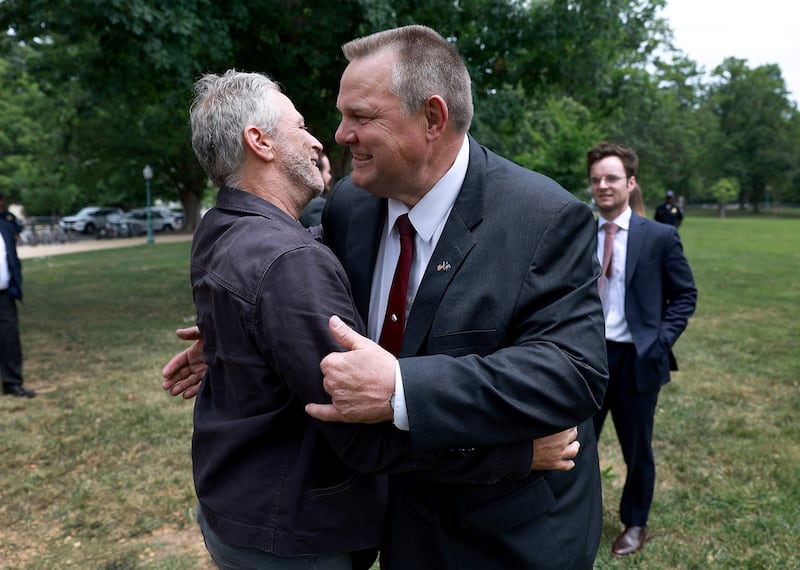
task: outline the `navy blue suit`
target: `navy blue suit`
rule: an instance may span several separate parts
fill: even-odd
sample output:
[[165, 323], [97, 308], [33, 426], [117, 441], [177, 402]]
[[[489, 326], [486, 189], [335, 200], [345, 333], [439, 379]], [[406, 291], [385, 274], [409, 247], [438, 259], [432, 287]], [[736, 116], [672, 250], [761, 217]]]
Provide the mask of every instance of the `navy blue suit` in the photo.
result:
[[[486, 485], [455, 485], [397, 475], [391, 477], [389, 570], [455, 570], [562, 569], [591, 568], [599, 543], [602, 518], [599, 465], [591, 418], [599, 408], [607, 382], [602, 310], [595, 285], [600, 272], [595, 253], [595, 228], [589, 208], [551, 180], [503, 159], [470, 139], [469, 164], [465, 179], [419, 287], [405, 328], [400, 363], [408, 409], [412, 449], [423, 451], [442, 448], [490, 446], [543, 436], [578, 424], [581, 449], [571, 472], [533, 472], [522, 480]], [[373, 269], [387, 210], [387, 202], [357, 187], [348, 178], [336, 185], [323, 214], [324, 237], [346, 269], [359, 313], [367, 321]]]
[[652, 447], [654, 413], [660, 387], [670, 381], [670, 370], [678, 370], [672, 348], [685, 328], [696, 307], [697, 293], [691, 270], [675, 227], [649, 220], [632, 213], [626, 251], [624, 315], [633, 339], [633, 344], [607, 342], [610, 379], [602, 410], [595, 417], [595, 428], [598, 438], [607, 413], [611, 413], [628, 470], [620, 506], [621, 519], [625, 526], [646, 526], [655, 484], [655, 468]]

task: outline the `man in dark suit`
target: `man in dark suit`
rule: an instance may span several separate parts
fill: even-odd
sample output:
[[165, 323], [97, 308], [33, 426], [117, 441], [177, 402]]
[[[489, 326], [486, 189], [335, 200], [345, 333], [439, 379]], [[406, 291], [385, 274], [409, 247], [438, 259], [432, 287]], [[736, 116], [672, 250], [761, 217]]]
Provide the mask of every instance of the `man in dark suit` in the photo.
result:
[[587, 154], [587, 166], [593, 195], [600, 214], [598, 222], [598, 259], [603, 260], [603, 270], [599, 285], [604, 310], [610, 381], [602, 409], [594, 418], [598, 438], [606, 416], [610, 410], [627, 468], [627, 474], [620, 505], [620, 515], [625, 528], [612, 545], [612, 555], [623, 556], [639, 551], [648, 539], [647, 523], [655, 486], [655, 466], [652, 443], [655, 410], [660, 387], [670, 381], [670, 370], [678, 370], [672, 348], [695, 310], [697, 294], [691, 271], [675, 227], [651, 221], [632, 212], [629, 206], [629, 197], [636, 185], [638, 158], [634, 150], [602, 142]]
[[5, 196], [0, 192], [0, 374], [3, 384], [3, 394], [17, 397], [32, 398], [36, 396], [34, 391], [23, 388], [22, 367], [23, 363], [16, 302], [22, 299], [22, 281], [21, 264], [17, 254], [16, 241], [21, 229], [14, 215], [5, 209]]
[[409, 429], [413, 446], [418, 450], [495, 445], [577, 426], [582, 449], [571, 472], [534, 472], [525, 480], [492, 485], [453, 485], [393, 476], [390, 533], [384, 558], [390, 569], [426, 569], [591, 568], [599, 542], [601, 522], [600, 474], [591, 417], [598, 411], [607, 383], [601, 306], [597, 294], [594, 223], [589, 208], [552, 181], [493, 154], [466, 134], [472, 118], [471, 86], [466, 66], [449, 43], [427, 27], [409, 26], [354, 40], [343, 47], [349, 63], [342, 77], [337, 105], [343, 117], [335, 138], [353, 154], [353, 173], [333, 190], [323, 215], [325, 239], [346, 268], [359, 312], [367, 317], [369, 337], [379, 339], [400, 244], [395, 220], [407, 213], [415, 234], [405, 313], [389, 315], [391, 321], [407, 319], [399, 359], [333, 319], [332, 334], [349, 352], [330, 354], [321, 365], [335, 406], [307, 406], [307, 411], [319, 419], [370, 422], [393, 420], [400, 429]]

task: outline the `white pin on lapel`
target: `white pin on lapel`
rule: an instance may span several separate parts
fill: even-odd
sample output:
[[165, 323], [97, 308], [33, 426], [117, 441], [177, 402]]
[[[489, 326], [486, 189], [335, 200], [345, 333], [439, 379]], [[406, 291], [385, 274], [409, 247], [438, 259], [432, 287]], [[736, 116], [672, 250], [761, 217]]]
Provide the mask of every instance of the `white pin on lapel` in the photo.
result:
[[451, 264], [447, 261], [441, 261], [437, 266], [437, 271], [441, 272], [442, 271], [449, 271], [451, 268]]

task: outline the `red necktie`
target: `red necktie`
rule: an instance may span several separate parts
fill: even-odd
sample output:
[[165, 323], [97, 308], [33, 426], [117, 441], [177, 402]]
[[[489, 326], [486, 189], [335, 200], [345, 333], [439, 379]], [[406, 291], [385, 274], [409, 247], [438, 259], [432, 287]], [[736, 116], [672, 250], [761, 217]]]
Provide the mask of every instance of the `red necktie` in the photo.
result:
[[613, 246], [614, 242], [614, 237], [620, 226], [610, 222], [604, 225], [603, 228], [605, 232], [602, 266], [602, 274], [598, 284], [599, 291], [602, 292], [603, 286], [611, 275]]
[[387, 309], [379, 342], [382, 347], [398, 356], [401, 348], [406, 316], [406, 301], [408, 290], [409, 275], [414, 249], [414, 239], [415, 231], [406, 213], [396, 219], [396, 223], [400, 236], [401, 249], [388, 298]]

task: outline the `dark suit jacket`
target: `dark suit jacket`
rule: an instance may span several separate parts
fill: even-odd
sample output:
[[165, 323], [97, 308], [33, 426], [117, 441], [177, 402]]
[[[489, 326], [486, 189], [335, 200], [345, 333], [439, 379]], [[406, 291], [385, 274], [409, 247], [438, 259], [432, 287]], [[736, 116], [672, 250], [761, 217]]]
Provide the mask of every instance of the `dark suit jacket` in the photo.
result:
[[[572, 472], [533, 472], [527, 479], [490, 485], [451, 485], [395, 475], [392, 481], [390, 570], [427, 569], [589, 568], [594, 560], [601, 531], [601, 497], [599, 467], [591, 417], [600, 406], [607, 382], [603, 319], [596, 282], [600, 272], [595, 253], [595, 227], [588, 208], [548, 178], [522, 168], [494, 154], [470, 139], [470, 158], [466, 178], [420, 286], [408, 320], [400, 360], [407, 401], [413, 447], [420, 450], [491, 445], [529, 439], [578, 425], [582, 448]], [[354, 186], [347, 178], [336, 186], [323, 215], [325, 238], [345, 266], [360, 314], [367, 319], [372, 274], [387, 202]]]
[[643, 392], [657, 390], [670, 380], [670, 370], [677, 370], [677, 364], [671, 348], [685, 328], [696, 307], [697, 293], [689, 263], [683, 253], [682, 245], [675, 227], [649, 220], [633, 213], [631, 218], [626, 257], [625, 314], [637, 353], [636, 373], [638, 389]]
[[12, 298], [22, 300], [22, 280], [21, 263], [18, 257], [16, 246], [16, 236], [19, 231], [16, 222], [11, 222], [4, 219], [0, 219], [0, 234], [5, 243], [6, 249], [6, 260], [10, 274], [10, 282], [8, 288], [8, 293]]
[[314, 197], [306, 206], [299, 217], [299, 222], [305, 227], [311, 227], [320, 224], [322, 212], [326, 202], [326, 198], [322, 196]]

